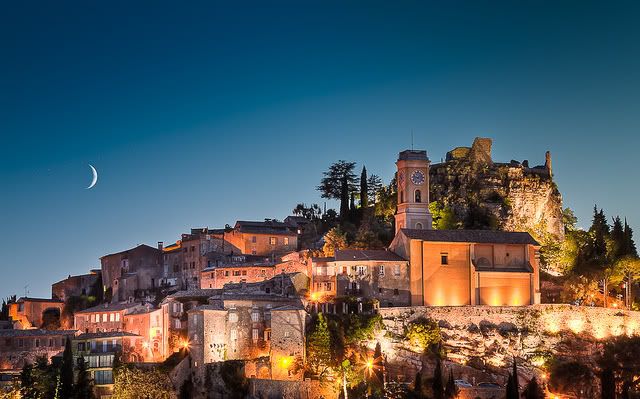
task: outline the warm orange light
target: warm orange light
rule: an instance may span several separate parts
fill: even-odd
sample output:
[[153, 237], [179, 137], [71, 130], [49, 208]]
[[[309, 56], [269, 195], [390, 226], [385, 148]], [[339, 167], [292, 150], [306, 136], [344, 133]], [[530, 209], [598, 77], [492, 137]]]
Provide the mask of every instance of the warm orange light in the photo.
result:
[[189, 347], [189, 341], [187, 340], [183, 340], [180, 344], [180, 346], [184, 349], [188, 349]]
[[372, 359], [368, 359], [366, 363], [366, 366], [370, 372], [373, 368], [373, 361]]
[[619, 307], [618, 306], [618, 304], [617, 303], [613, 303], [612, 307], [613, 306], [615, 308]]
[[312, 293], [311, 294], [310, 299], [315, 302], [316, 301], [318, 301], [319, 297], [319, 293], [315, 292], [314, 292]]
[[292, 361], [291, 360], [289, 357], [282, 357], [280, 361], [280, 366], [285, 369], [288, 369], [291, 364]]
[[149, 347], [149, 343], [145, 341], [145, 342], [142, 343], [142, 345], [144, 349], [148, 349]]

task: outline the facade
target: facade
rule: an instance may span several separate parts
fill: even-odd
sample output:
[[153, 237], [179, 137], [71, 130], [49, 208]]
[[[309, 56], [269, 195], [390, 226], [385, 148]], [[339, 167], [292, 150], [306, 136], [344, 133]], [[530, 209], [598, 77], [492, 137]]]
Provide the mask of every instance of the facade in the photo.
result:
[[88, 274], [72, 276], [70, 275], [65, 279], [52, 284], [52, 298], [64, 301], [69, 297], [72, 296], [88, 295], [91, 291], [92, 288], [96, 283], [101, 273], [101, 270], [92, 270]]
[[304, 337], [306, 314], [298, 298], [289, 298], [273, 295], [249, 295], [245, 294], [225, 295], [212, 298], [210, 304], [197, 307], [188, 312], [188, 339], [194, 372], [199, 375], [203, 372], [205, 365], [230, 360], [243, 360], [245, 365], [244, 370], [247, 377], [266, 379], [302, 380], [302, 372], [294, 373], [296, 362], [304, 362]]
[[240, 250], [241, 254], [264, 255], [262, 256], [279, 255], [291, 252], [297, 250], [297, 231], [288, 224], [270, 220], [262, 222], [254, 221], [237, 221], [232, 231], [225, 234], [225, 239]]
[[124, 314], [123, 331], [134, 334], [140, 338], [135, 347], [135, 351], [140, 362], [160, 362], [166, 359], [170, 353], [166, 346], [167, 340], [164, 339], [164, 327], [165, 321], [162, 309], [137, 308]]
[[335, 257], [329, 258], [313, 258], [312, 292], [311, 290], [312, 300], [322, 302], [338, 297], [356, 297], [376, 299], [380, 306], [410, 306], [409, 275], [409, 264], [405, 259], [390, 251], [384, 250], [335, 250]]
[[202, 270], [200, 279], [201, 283], [200, 288], [207, 289], [216, 289], [221, 288], [228, 283], [253, 282], [263, 281], [273, 277], [276, 273], [275, 264], [268, 256], [247, 255], [241, 254], [225, 255], [214, 253], [209, 255], [209, 262], [210, 266]]
[[410, 264], [411, 306], [457, 306], [466, 305], [519, 306], [540, 303], [540, 288], [538, 255], [539, 245], [528, 233], [480, 230], [417, 230], [401, 229], [391, 244], [391, 250], [408, 259]]
[[64, 302], [58, 299], [33, 298], [25, 297], [21, 297], [15, 302], [8, 304], [9, 310], [9, 317], [14, 321], [14, 328], [26, 329], [35, 328], [40, 328], [47, 324], [53, 323], [55, 326], [56, 319], [59, 327], [61, 313], [64, 306]]
[[0, 331], [0, 370], [21, 370], [25, 364], [35, 364], [37, 358], [44, 356], [49, 360], [63, 351], [67, 338], [73, 337], [76, 331], [72, 330], [54, 330], [32, 329], [24, 330], [6, 329]]
[[103, 304], [74, 313], [74, 328], [83, 333], [91, 333], [112, 332], [125, 331], [125, 315], [137, 311], [148, 311], [151, 305], [143, 305], [139, 303], [122, 302], [122, 303]]
[[127, 300], [136, 297], [141, 297], [150, 290], [160, 287], [163, 274], [163, 260], [161, 248], [155, 248], [144, 244], [128, 250], [112, 254], [106, 255], [100, 258], [103, 283], [105, 289], [111, 289], [113, 301], [116, 302]]
[[140, 347], [141, 337], [127, 332], [104, 332], [100, 333], [83, 333], [73, 338], [72, 347], [75, 365], [84, 360], [87, 370], [94, 382], [94, 392], [97, 398], [106, 398], [113, 393], [113, 365], [116, 354], [121, 354], [123, 362], [137, 362], [141, 361], [136, 349]]

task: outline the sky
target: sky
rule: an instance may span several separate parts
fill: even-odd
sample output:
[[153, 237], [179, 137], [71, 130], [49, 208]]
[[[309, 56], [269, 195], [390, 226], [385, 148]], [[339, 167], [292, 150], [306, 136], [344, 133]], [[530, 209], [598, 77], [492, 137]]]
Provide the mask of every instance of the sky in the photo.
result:
[[[99, 257], [144, 243], [173, 242], [192, 227], [219, 227], [241, 220], [284, 219], [298, 202], [323, 204], [315, 188], [328, 164], [339, 159], [356, 161], [388, 182], [394, 173], [397, 152], [411, 147], [412, 130], [415, 148], [425, 149], [435, 163], [455, 146], [469, 146], [475, 136], [492, 137], [494, 161], [529, 160], [532, 165], [543, 164], [546, 149], [552, 152], [555, 177], [566, 205], [576, 211], [580, 225], [588, 228], [594, 203], [604, 208], [607, 215], [626, 216], [635, 231], [640, 232], [639, 189], [636, 160], [640, 142], [640, 2], [545, 1], [516, 2], [474, 0], [441, 2], [419, 1], [384, 2], [370, 1], [215, 2], [111, 1], [6, 2], [0, 13], [0, 176], [4, 185], [0, 197], [0, 295], [49, 296], [52, 282], [99, 267]], [[90, 163], [99, 173], [98, 185], [87, 191], [91, 178]]]

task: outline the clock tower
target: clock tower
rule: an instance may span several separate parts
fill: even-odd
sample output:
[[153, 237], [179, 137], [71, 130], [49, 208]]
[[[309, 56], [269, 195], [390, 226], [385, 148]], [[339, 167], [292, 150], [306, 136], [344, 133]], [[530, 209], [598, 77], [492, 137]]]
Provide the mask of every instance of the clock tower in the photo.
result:
[[406, 150], [399, 153], [398, 159], [396, 163], [397, 167], [397, 189], [398, 193], [397, 204], [397, 209], [395, 217], [395, 226], [396, 234], [401, 228], [414, 229], [432, 229], [432, 216], [429, 211], [429, 161], [426, 150]]

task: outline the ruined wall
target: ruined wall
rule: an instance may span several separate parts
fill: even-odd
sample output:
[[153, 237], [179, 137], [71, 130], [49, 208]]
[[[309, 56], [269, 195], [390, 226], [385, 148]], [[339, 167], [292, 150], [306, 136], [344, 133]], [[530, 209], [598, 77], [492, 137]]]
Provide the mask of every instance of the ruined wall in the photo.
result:
[[545, 165], [529, 167], [528, 161], [504, 163], [495, 163], [491, 158], [491, 139], [476, 138], [472, 147], [465, 151], [458, 148], [449, 152], [446, 161], [430, 166], [430, 201], [440, 201], [452, 208], [460, 220], [464, 220], [469, 214], [471, 208], [475, 205], [489, 212], [496, 218], [500, 228], [510, 231], [539, 230], [564, 238], [564, 227], [562, 221], [562, 197], [553, 179], [550, 154], [546, 154]]
[[[540, 379], [544, 373], [541, 368], [549, 357], [579, 360], [595, 369], [595, 363], [602, 347], [602, 340], [612, 336], [640, 334], [640, 312], [590, 307], [582, 307], [567, 305], [535, 305], [524, 307], [491, 307], [481, 306], [391, 308], [379, 309], [386, 328], [375, 338], [381, 343], [383, 353], [387, 354], [389, 377], [395, 380], [413, 381], [416, 372], [421, 369], [430, 370], [429, 360], [416, 348], [410, 348], [402, 338], [405, 328], [411, 321], [424, 317], [438, 321], [444, 340], [446, 355], [445, 368], [453, 370], [455, 377], [478, 383], [484, 381], [504, 384], [513, 356], [517, 357], [522, 385], [536, 374]], [[370, 345], [375, 346], [373, 340]]]

